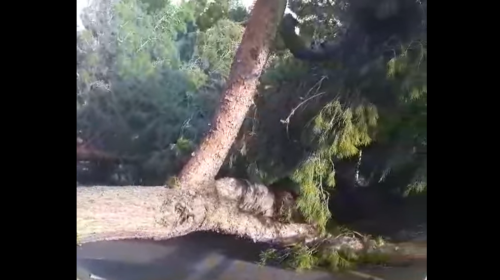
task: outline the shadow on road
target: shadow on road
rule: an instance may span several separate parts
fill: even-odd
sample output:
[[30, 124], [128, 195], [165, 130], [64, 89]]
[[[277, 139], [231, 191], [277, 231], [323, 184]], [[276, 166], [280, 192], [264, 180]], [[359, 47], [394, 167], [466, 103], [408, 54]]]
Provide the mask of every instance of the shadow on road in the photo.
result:
[[220, 234], [205, 232], [197, 232], [185, 236], [164, 241], [129, 240], [96, 242], [84, 245], [78, 248], [77, 263], [93, 274], [106, 279], [113, 280], [182, 279], [222, 279], [221, 275], [229, 270], [239, 274], [244, 273], [247, 268], [255, 272], [255, 269], [263, 270], [253, 263], [258, 262], [260, 252], [270, 246], [266, 244], [254, 243], [248, 240]]
[[[335, 276], [329, 273], [318, 271], [310, 271], [301, 273], [272, 267], [264, 267], [257, 264], [260, 252], [270, 247], [268, 244], [258, 243], [232, 236], [206, 232], [196, 232], [186, 236], [162, 241], [130, 240], [96, 242], [82, 245], [77, 249], [77, 265], [97, 277], [93, 279], [120, 280], [242, 280], [272, 279], [281, 280], [359, 280], [364, 278], [340, 274]], [[405, 275], [403, 280], [421, 280], [423, 276], [409, 277]], [[402, 280], [398, 278], [387, 278], [383, 280]]]

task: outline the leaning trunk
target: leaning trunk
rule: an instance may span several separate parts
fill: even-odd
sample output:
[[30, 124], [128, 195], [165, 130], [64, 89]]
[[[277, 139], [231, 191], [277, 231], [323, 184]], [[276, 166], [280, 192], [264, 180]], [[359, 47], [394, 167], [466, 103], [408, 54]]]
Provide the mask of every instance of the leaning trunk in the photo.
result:
[[259, 79], [267, 60], [271, 43], [275, 37], [278, 24], [284, 12], [286, 0], [256, 0], [240, 45], [234, 58], [228, 82], [222, 95], [219, 108], [211, 124], [211, 128], [199, 147], [179, 174], [179, 184], [184, 187], [197, 188], [202, 188], [215, 177], [223, 163], [234, 141], [248, 111], [253, 101]]

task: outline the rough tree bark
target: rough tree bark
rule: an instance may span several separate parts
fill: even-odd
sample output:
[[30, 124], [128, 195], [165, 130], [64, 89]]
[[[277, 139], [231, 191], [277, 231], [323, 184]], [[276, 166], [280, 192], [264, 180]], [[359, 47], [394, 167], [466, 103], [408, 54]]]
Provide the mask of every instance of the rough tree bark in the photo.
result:
[[[276, 201], [273, 193], [268, 192], [265, 186], [258, 186], [249, 187], [245, 182], [232, 178], [221, 178], [214, 183], [215, 195], [186, 189], [167, 189], [163, 187], [77, 187], [77, 224], [78, 242], [83, 243], [106, 240], [131, 239], [135, 238], [160, 240], [180, 236], [195, 231], [207, 230], [247, 237], [255, 241], [272, 242], [284, 245], [292, 243], [310, 241], [320, 245], [322, 250], [336, 250], [341, 247], [359, 252], [374, 249], [373, 241], [351, 236], [330, 236], [318, 240], [314, 226], [298, 223], [282, 223], [274, 220]], [[398, 244], [387, 243], [375, 249], [388, 254], [391, 263], [405, 263], [426, 258], [426, 241]]]
[[[341, 248], [358, 252], [373, 251], [387, 253], [389, 264], [405, 264], [426, 259], [427, 251], [426, 241], [410, 242], [399, 244], [386, 243], [379, 247], [373, 247], [373, 240], [365, 240], [351, 236], [329, 236], [317, 240], [315, 228], [307, 224], [293, 223], [280, 223], [270, 218], [273, 214], [274, 195], [266, 192], [263, 185], [248, 192], [248, 187], [244, 182], [231, 178], [224, 178], [216, 181], [215, 188], [217, 195], [201, 195], [191, 190], [177, 189], [166, 189], [162, 187], [77, 187], [77, 223], [78, 243], [84, 243], [96, 241], [138, 238], [145, 239], [166, 239], [183, 235], [195, 231], [208, 230], [248, 237], [256, 241], [273, 242], [283, 245], [292, 243], [312, 241], [310, 246], [317, 246], [322, 250], [337, 250]], [[253, 207], [261, 211], [258, 215], [249, 213]], [[242, 203], [235, 203], [240, 198]]]
[[271, 44], [276, 35], [277, 29], [286, 7], [286, 0], [256, 0], [240, 44], [235, 56], [228, 81], [224, 90], [218, 110], [211, 124], [211, 128], [199, 147], [179, 174], [179, 184], [184, 187], [195, 188], [203, 188], [213, 180], [223, 163], [234, 141], [248, 111], [252, 104], [260, 76], [267, 61]]
[[213, 193], [200, 193], [187, 189], [167, 189], [163, 187], [77, 187], [77, 229], [80, 242], [134, 238], [165, 239], [183, 235], [193, 231], [202, 230], [207, 230], [244, 236], [260, 241], [294, 242], [298, 238], [313, 235], [315, 231], [311, 225], [296, 223], [281, 223], [273, 220], [275, 198], [273, 193], [267, 191], [266, 186], [257, 186], [249, 187], [245, 182], [231, 178], [224, 178], [216, 181]]

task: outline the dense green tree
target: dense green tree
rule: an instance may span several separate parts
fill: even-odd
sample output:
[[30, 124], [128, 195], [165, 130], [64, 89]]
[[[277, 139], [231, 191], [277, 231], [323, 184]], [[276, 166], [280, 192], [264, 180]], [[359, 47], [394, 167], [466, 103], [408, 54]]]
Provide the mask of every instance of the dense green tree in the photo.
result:
[[[364, 1], [358, 0], [346, 9], [341, 2], [325, 4], [295, 1], [297, 12], [305, 17], [321, 7], [322, 13], [315, 13], [302, 23], [312, 36], [299, 40], [329, 40], [321, 50], [325, 57], [322, 63], [301, 62], [286, 55], [278, 55], [272, 59], [273, 63], [262, 78], [260, 94], [246, 124], [240, 133], [240, 140], [235, 146], [235, 152], [228, 160], [228, 164], [238, 162], [240, 166], [235, 169], [247, 169], [248, 176], [269, 184], [282, 177], [290, 176], [301, 185], [302, 191], [298, 206], [310, 220], [325, 225], [331, 216], [327, 204], [327, 198], [334, 193], [334, 187], [341, 181], [344, 188], [364, 187], [368, 186], [380, 188], [388, 193], [406, 195], [414, 191], [424, 191], [426, 187], [426, 106], [427, 102], [426, 73], [426, 35], [425, 6], [408, 0]], [[324, 11], [334, 12], [335, 17], [319, 17]], [[392, 12], [383, 10], [392, 5], [400, 5]], [[399, 28], [387, 27], [388, 23], [394, 24]]]
[[194, 63], [184, 63], [180, 58], [178, 48], [177, 35], [186, 31], [186, 23], [194, 19], [188, 6], [180, 6], [168, 5], [154, 12], [147, 12], [142, 1], [103, 1], [95, 4], [84, 11], [83, 16], [86, 29], [78, 35], [78, 83], [77, 94], [79, 98], [77, 105], [78, 135], [96, 148], [105, 150], [110, 153], [137, 159], [136, 173], [141, 174], [133, 181], [145, 183], [159, 182], [166, 176], [165, 171], [173, 172], [181, 166], [183, 155], [189, 153], [192, 143], [207, 126], [207, 117], [196, 112], [214, 109], [203, 107], [204, 101], [193, 101], [193, 97], [206, 82], [208, 76]]
[[[196, 20], [196, 23], [200, 31], [204, 31], [209, 28], [213, 26], [220, 20], [224, 19], [228, 19], [237, 23], [242, 23], [246, 20], [248, 16], [248, 12], [246, 8], [239, 3], [239, 1], [231, 0], [219, 0], [217, 1], [212, 1], [205, 5], [205, 9], [199, 14]], [[197, 0], [199, 6], [202, 6], [207, 1], [201, 0]]]
[[[230, 71], [231, 63], [233, 59], [234, 53], [240, 43], [243, 32], [243, 27], [235, 22], [225, 19], [219, 21], [210, 28], [198, 36], [197, 54], [205, 60], [203, 61], [207, 66], [207, 70], [218, 73], [226, 77], [228, 77]], [[220, 34], [224, 34], [224, 36], [220, 36]]]

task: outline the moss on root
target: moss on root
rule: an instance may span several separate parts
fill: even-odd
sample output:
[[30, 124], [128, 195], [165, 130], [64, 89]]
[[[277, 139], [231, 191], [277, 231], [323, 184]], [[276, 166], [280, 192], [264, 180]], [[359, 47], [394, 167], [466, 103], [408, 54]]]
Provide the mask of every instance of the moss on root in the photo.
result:
[[366, 236], [362, 237], [364, 240], [359, 242], [366, 244], [370, 244], [366, 249], [356, 250], [351, 245], [340, 245], [334, 241], [344, 236], [331, 236], [320, 241], [307, 244], [303, 243], [298, 243], [288, 247], [279, 249], [269, 249], [261, 253], [261, 259], [260, 264], [264, 265], [268, 264], [277, 265], [296, 270], [308, 270], [318, 268], [328, 269], [330, 271], [344, 271], [354, 269], [360, 265], [387, 265], [390, 259], [390, 255], [382, 250], [377, 250], [377, 248], [382, 248], [385, 244], [378, 238], [374, 239]]
[[178, 177], [176, 176], [173, 176], [169, 177], [166, 183], [166, 184], [168, 187], [176, 189], [180, 187], [180, 182]]

